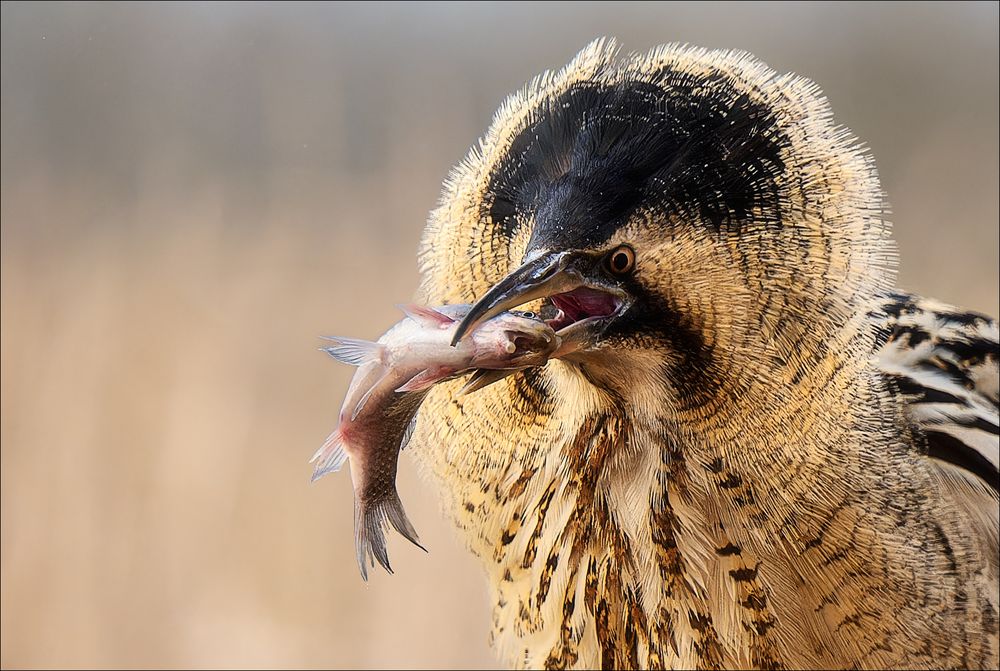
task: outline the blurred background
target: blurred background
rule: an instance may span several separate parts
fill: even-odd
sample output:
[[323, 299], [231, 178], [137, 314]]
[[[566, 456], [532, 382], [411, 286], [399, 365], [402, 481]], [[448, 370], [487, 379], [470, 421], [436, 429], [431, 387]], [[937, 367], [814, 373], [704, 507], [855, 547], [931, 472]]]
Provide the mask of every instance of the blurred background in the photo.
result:
[[838, 119], [872, 147], [890, 200], [901, 257], [899, 286], [997, 316], [998, 312], [998, 4], [370, 4], [2, 4], [2, 663], [3, 667], [495, 667], [488, 643], [489, 607], [481, 572], [440, 517], [434, 493], [404, 455], [400, 469], [400, 495], [431, 554], [425, 555], [393, 535], [390, 546], [396, 576], [376, 572], [368, 586], [359, 579], [353, 555], [350, 477], [342, 473], [310, 486], [308, 459], [334, 425], [352, 371], [317, 352], [319, 333], [374, 337], [401, 317], [392, 305], [409, 300], [417, 285], [415, 253], [424, 220], [438, 198], [441, 180], [485, 128], [502, 98], [543, 69], [560, 67], [596, 35], [616, 35], [628, 51], [672, 41], [751, 50], [778, 70], [808, 75], [824, 87]]

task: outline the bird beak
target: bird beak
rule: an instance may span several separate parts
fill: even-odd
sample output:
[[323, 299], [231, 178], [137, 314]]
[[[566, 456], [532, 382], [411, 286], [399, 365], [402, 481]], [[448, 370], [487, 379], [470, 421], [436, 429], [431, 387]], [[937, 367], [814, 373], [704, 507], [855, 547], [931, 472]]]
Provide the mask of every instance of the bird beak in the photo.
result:
[[554, 306], [560, 309], [560, 316], [548, 322], [562, 339], [564, 343], [554, 356], [560, 356], [585, 347], [596, 335], [592, 326], [620, 314], [629, 301], [626, 293], [607, 278], [600, 266], [600, 257], [587, 252], [564, 251], [560, 252], [542, 252], [535, 255], [489, 290], [472, 308], [459, 325], [452, 340], [452, 345], [456, 344], [467, 334], [498, 314], [539, 298], [551, 298]]

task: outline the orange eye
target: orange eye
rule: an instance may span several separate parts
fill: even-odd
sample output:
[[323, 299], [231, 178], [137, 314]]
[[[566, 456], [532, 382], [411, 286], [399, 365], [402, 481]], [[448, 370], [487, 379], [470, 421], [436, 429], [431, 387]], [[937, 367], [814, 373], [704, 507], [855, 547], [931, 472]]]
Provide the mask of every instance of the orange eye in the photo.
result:
[[619, 275], [625, 275], [631, 272], [635, 266], [635, 253], [633, 249], [626, 245], [622, 245], [611, 252], [606, 258], [606, 264], [607, 268], [612, 274]]

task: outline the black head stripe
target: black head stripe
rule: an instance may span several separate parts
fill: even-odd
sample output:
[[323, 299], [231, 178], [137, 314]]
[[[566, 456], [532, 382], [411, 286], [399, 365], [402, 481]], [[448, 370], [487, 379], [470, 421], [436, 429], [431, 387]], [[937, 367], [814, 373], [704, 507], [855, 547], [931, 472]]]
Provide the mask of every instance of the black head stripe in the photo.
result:
[[495, 168], [490, 183], [488, 205], [492, 220], [508, 238], [522, 222], [534, 217], [533, 239], [546, 246], [590, 246], [605, 240], [637, 209], [651, 209], [718, 229], [735, 229], [749, 221], [780, 225], [778, 178], [785, 170], [781, 151], [787, 145], [767, 107], [753, 102], [723, 77], [660, 74], [657, 83], [634, 81], [613, 85], [590, 82], [578, 84], [544, 104], [531, 123], [513, 141], [506, 157]]

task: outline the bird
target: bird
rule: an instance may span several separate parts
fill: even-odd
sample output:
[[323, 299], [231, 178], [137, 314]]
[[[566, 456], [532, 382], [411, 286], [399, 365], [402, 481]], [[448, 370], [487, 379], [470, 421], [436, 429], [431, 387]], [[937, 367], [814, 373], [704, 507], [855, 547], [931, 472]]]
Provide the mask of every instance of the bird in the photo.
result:
[[460, 379], [433, 388], [419, 411], [408, 451], [439, 494], [443, 512], [485, 570], [492, 606], [490, 641], [501, 659], [513, 668], [998, 668], [998, 338], [995, 320], [896, 290], [887, 201], [870, 151], [833, 119], [829, 103], [812, 80], [778, 73], [749, 53], [673, 44], [625, 55], [614, 39], [599, 39], [584, 47], [564, 68], [539, 75], [502, 103], [486, 133], [445, 179], [440, 202], [427, 221], [418, 255], [420, 298], [429, 304], [473, 303], [458, 336], [512, 306], [560, 308], [554, 327], [580, 345], [575, 352], [463, 396]]

